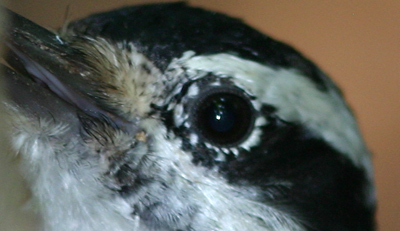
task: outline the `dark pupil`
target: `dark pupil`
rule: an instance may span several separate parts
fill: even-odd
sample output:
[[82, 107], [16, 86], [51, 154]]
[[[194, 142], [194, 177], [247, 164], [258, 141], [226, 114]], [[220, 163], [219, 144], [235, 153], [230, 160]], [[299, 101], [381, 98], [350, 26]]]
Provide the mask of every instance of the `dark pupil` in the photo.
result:
[[252, 112], [250, 103], [243, 97], [232, 93], [216, 93], [204, 98], [197, 109], [197, 116], [196, 124], [202, 135], [213, 143], [223, 145], [233, 145], [245, 138], [247, 134], [252, 127]]
[[208, 119], [208, 127], [216, 132], [222, 133], [230, 131], [234, 126], [237, 121], [236, 122], [236, 117], [235, 113], [237, 113], [233, 107], [232, 102], [227, 101], [226, 98], [221, 97], [214, 100], [206, 110], [205, 112]]

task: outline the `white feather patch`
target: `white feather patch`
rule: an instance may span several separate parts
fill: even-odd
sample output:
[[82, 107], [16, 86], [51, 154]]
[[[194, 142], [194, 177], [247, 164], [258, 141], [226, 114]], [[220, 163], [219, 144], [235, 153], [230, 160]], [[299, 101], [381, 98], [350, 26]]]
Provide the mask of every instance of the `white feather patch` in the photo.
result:
[[[158, 176], [169, 176], [168, 171], [172, 170], [178, 174], [173, 181], [169, 181], [169, 188], [173, 191], [166, 195], [164, 190], [160, 195], [155, 194], [158, 189], [149, 189], [154, 197], [161, 198], [164, 203], [168, 204], [168, 210], [163, 211], [164, 214], [185, 209], [187, 205], [194, 204], [198, 206], [199, 212], [191, 226], [195, 230], [238, 231], [252, 231], [256, 230], [275, 231], [299, 231], [304, 230], [295, 218], [284, 212], [251, 198], [258, 194], [258, 190], [249, 188], [243, 189], [232, 186], [216, 171], [204, 167], [193, 165], [191, 155], [182, 150], [180, 141], [166, 139], [166, 128], [155, 120], [147, 120], [142, 123], [144, 129], [158, 142], [154, 144], [154, 155], [164, 161], [157, 161], [158, 172]], [[187, 204], [181, 204], [183, 200], [187, 201]]]

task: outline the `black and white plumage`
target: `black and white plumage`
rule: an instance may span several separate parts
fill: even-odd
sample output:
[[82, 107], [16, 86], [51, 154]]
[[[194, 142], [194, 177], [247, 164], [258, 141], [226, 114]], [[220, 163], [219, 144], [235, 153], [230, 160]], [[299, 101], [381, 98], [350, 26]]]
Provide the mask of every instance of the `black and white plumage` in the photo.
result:
[[7, 60], [13, 70], [6, 67], [7, 89], [11, 99], [7, 104], [14, 120], [13, 145], [21, 157], [22, 170], [29, 184], [45, 230], [80, 230], [84, 231], [107, 230], [121, 231], [174, 230], [333, 230], [374, 230], [374, 212], [375, 202], [370, 156], [359, 133], [355, 120], [334, 83], [312, 63], [290, 47], [274, 40], [245, 25], [239, 20], [179, 3], [136, 6], [99, 14], [69, 24], [56, 35], [15, 14], [6, 36]]

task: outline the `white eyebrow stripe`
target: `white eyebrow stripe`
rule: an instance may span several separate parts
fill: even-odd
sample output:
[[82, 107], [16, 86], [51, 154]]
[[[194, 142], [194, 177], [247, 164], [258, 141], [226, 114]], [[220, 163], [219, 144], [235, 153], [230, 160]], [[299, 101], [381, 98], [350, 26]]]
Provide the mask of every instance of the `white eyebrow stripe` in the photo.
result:
[[300, 123], [309, 129], [317, 136], [321, 137], [347, 156], [358, 166], [366, 169], [372, 175], [369, 153], [364, 143], [355, 120], [343, 99], [335, 90], [331, 89], [326, 92], [319, 91], [315, 84], [310, 79], [293, 69], [284, 69], [282, 68], [274, 69], [264, 65], [228, 54], [219, 54], [203, 56], [194, 56], [194, 53], [186, 54], [179, 60], [175, 60], [186, 68], [188, 73], [205, 72], [211, 72], [217, 76], [226, 77], [232, 77], [235, 82], [256, 96], [263, 103], [275, 106], [278, 110], [277, 114], [283, 119], [288, 121]]

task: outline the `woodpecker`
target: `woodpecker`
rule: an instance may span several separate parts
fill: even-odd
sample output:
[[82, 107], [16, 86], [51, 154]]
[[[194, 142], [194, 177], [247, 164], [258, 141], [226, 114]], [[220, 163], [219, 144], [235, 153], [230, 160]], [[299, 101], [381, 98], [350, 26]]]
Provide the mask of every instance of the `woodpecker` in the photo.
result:
[[42, 229], [50, 231], [173, 231], [256, 231], [374, 231], [375, 194], [370, 154], [361, 136], [355, 119], [337, 86], [323, 71], [296, 50], [257, 31], [236, 18], [179, 3], [164, 3], [133, 6], [97, 14], [69, 23], [57, 32], [50, 31], [10, 11], [10, 21], [3, 39], [7, 52], [2, 74], [9, 99], [4, 102], [12, 119], [12, 143], [21, 160], [21, 170], [31, 191], [32, 203], [42, 220]]

